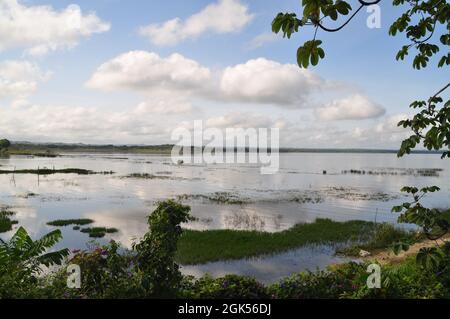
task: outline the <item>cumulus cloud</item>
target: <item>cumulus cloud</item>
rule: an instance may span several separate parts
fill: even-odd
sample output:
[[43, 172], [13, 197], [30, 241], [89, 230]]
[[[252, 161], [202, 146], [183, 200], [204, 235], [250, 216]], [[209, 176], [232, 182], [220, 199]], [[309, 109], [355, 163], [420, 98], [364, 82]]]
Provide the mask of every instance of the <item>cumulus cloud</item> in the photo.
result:
[[385, 113], [385, 109], [381, 106], [373, 102], [363, 95], [356, 94], [346, 98], [335, 100], [316, 110], [316, 115], [318, 119], [326, 121], [343, 120], [353, 120], [373, 118], [380, 117]]
[[292, 64], [283, 64], [263, 58], [258, 58], [239, 65], [226, 68], [221, 79], [221, 89], [226, 98], [235, 101], [269, 104], [275, 104], [282, 107], [289, 108], [299, 108], [306, 107], [306, 100], [313, 91], [326, 84], [321, 78], [310, 71], [305, 69], [301, 69]]
[[139, 33], [147, 38], [153, 43], [160, 46], [174, 45], [187, 39], [197, 38], [206, 33], [214, 33], [219, 34], [237, 32], [243, 29], [252, 19], [253, 15], [249, 13], [249, 8], [238, 0], [221, 0], [207, 6], [199, 12], [191, 16], [185, 20], [179, 18], [175, 18], [162, 23], [152, 24], [140, 28]]
[[211, 78], [211, 73], [209, 69], [201, 66], [196, 61], [188, 59], [179, 54], [173, 54], [166, 58], [161, 57], [155, 53], [143, 51], [132, 51], [121, 55], [101, 65], [92, 76], [86, 85], [90, 88], [99, 89], [105, 91], [120, 90], [122, 89], [143, 92], [164, 92], [173, 94], [174, 91], [182, 91], [186, 92], [198, 90], [204, 86], [207, 81]]
[[111, 28], [109, 23], [104, 22], [93, 13], [83, 14], [79, 6], [75, 5], [70, 5], [65, 10], [58, 11], [49, 6], [27, 6], [22, 4], [17, 0], [0, 0], [0, 50], [15, 48], [25, 48], [27, 53], [34, 55], [42, 55], [55, 50], [72, 48], [78, 44], [81, 38], [88, 37], [95, 33], [100, 33], [108, 31]]
[[412, 117], [406, 114], [394, 114], [396, 115], [391, 115], [386, 117], [380, 122], [375, 126], [374, 131], [377, 133], [384, 133], [388, 134], [393, 133], [407, 132], [409, 130], [402, 127], [399, 127], [398, 124], [401, 121]]
[[100, 66], [86, 83], [87, 87], [104, 91], [125, 90], [141, 92], [147, 95], [171, 96], [175, 94], [187, 96], [192, 95], [196, 98], [224, 102], [266, 104], [272, 104], [280, 107], [293, 109], [312, 107], [310, 100], [311, 94], [322, 89], [328, 85], [323, 79], [308, 70], [298, 68], [298, 66], [291, 64], [283, 64], [263, 58], [250, 60], [245, 63], [228, 67], [223, 70], [215, 70], [214, 72], [195, 61], [176, 53], [164, 58], [152, 52], [142, 51], [132, 51], [118, 56], [106, 62]]
[[45, 81], [50, 77], [51, 73], [41, 71], [37, 65], [28, 61], [10, 60], [0, 61], [0, 98], [12, 98], [22, 100], [36, 90], [39, 82]]

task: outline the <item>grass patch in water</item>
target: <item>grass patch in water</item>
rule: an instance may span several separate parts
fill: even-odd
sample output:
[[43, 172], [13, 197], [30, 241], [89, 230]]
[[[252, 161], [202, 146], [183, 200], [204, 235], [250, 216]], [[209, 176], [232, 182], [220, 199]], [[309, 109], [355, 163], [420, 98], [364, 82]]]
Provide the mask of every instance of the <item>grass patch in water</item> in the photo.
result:
[[[420, 231], [407, 230], [399, 228], [387, 223], [378, 224], [370, 231], [369, 240], [364, 243], [350, 246], [338, 250], [337, 253], [348, 256], [359, 256], [360, 250], [365, 250], [372, 253], [384, 249], [391, 248], [394, 243], [401, 241], [413, 244], [426, 239], [425, 235]], [[441, 209], [442, 218], [449, 222], [450, 222], [450, 209]]]
[[83, 175], [102, 174], [106, 175], [109, 174], [113, 174], [115, 173], [111, 171], [99, 172], [95, 172], [90, 170], [74, 168], [58, 169], [40, 168], [38, 169], [30, 169], [8, 170], [0, 170], [0, 174], [32, 174], [41, 175], [64, 174], [72, 174]]
[[103, 238], [108, 232], [108, 234], [117, 233], [119, 230], [115, 228], [98, 227], [95, 227], [91, 228], [84, 228], [80, 230], [80, 232], [89, 234], [89, 237], [94, 238]]
[[236, 194], [228, 192], [214, 192], [216, 193], [206, 195], [200, 194], [185, 194], [177, 196], [178, 201], [195, 200], [207, 200], [216, 203], [220, 204], [239, 205], [250, 203], [250, 200], [246, 198], [241, 198]]
[[407, 230], [398, 228], [391, 224], [384, 223], [382, 224], [377, 224], [370, 232], [369, 240], [366, 243], [349, 246], [338, 250], [337, 253], [348, 256], [359, 256], [360, 251], [363, 250], [368, 251], [372, 253], [377, 250], [380, 250], [389, 248], [395, 243], [401, 241], [406, 241], [412, 243], [419, 241], [422, 237], [420, 233], [415, 232], [411, 230]]
[[47, 225], [60, 227], [72, 225], [87, 225], [93, 223], [94, 221], [90, 219], [67, 219], [65, 220], [58, 220], [52, 221], [47, 223]]
[[12, 230], [14, 225], [18, 224], [18, 221], [12, 220], [10, 217], [14, 215], [14, 212], [7, 210], [1, 210], [0, 213], [0, 233], [5, 233]]
[[171, 179], [171, 177], [169, 176], [160, 175], [156, 175], [145, 173], [134, 173], [124, 176], [124, 178], [128, 178], [143, 179]]
[[374, 222], [358, 221], [336, 222], [329, 219], [317, 219], [314, 223], [306, 224], [299, 224], [285, 231], [274, 233], [255, 231], [221, 230], [198, 231], [188, 230], [184, 231], [178, 243], [178, 247], [176, 259], [182, 264], [197, 264], [222, 260], [237, 259], [285, 251], [311, 244], [342, 242], [350, 240], [367, 240], [368, 230], [374, 227]]

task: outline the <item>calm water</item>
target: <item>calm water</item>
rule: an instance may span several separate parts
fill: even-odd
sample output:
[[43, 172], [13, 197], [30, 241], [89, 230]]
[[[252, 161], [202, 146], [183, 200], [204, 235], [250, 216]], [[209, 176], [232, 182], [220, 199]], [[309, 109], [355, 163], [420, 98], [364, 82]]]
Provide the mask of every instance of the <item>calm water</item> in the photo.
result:
[[[442, 191], [429, 197], [424, 201], [433, 206], [445, 208], [450, 206], [450, 161], [440, 159], [439, 155], [411, 155], [399, 160], [394, 154], [325, 154], [301, 153], [280, 155], [280, 169], [278, 174], [261, 176], [259, 166], [238, 164], [232, 165], [173, 165], [168, 156], [85, 154], [48, 158], [11, 157], [0, 161], [0, 169], [73, 168], [81, 168], [96, 171], [115, 171], [114, 175], [66, 175], [60, 174], [49, 176], [23, 175], [0, 175], [0, 205], [12, 207], [16, 214], [14, 218], [35, 238], [55, 228], [46, 225], [51, 219], [88, 218], [95, 220], [94, 226], [118, 227], [120, 233], [109, 235], [98, 241], [104, 243], [113, 238], [128, 247], [147, 230], [146, 217], [155, 207], [155, 201], [183, 195], [185, 203], [191, 205], [193, 214], [198, 220], [184, 226], [193, 229], [255, 229], [273, 232], [283, 230], [301, 222], [311, 222], [320, 216], [340, 221], [355, 219], [395, 222], [397, 216], [390, 213], [390, 207], [407, 199], [398, 191], [402, 186], [409, 185], [423, 186], [438, 185]], [[270, 279], [292, 271], [321, 267], [333, 261], [332, 252], [318, 253], [316, 248], [316, 253], [292, 252], [274, 257], [268, 257], [232, 263], [217, 263], [185, 268], [186, 273], [201, 273], [205, 271], [219, 274], [230, 272], [252, 273], [266, 281], [270, 271]], [[73, 230], [71, 226], [62, 229], [64, 238], [58, 247], [85, 248], [89, 239], [87, 235]], [[126, 178], [132, 173], [148, 173], [159, 177], [151, 179]], [[442, 169], [433, 176], [422, 176], [415, 169]], [[214, 200], [219, 197], [218, 191], [240, 204], [222, 203]], [[345, 174], [344, 170], [365, 170], [367, 174]], [[0, 234], [0, 238], [9, 238], [13, 232]], [[284, 264], [282, 270], [273, 264]], [[268, 270], [278, 268], [278, 273]]]

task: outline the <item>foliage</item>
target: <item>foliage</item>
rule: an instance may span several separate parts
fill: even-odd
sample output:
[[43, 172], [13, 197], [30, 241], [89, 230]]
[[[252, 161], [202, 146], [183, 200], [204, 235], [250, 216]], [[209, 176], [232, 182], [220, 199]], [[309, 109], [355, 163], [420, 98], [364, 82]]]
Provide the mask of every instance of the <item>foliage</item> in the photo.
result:
[[208, 276], [203, 277], [197, 280], [190, 279], [189, 283], [183, 287], [183, 292], [182, 296], [185, 298], [198, 299], [260, 299], [269, 297], [266, 287], [253, 278], [235, 275], [226, 275], [225, 277], [214, 279]]
[[42, 266], [60, 265], [68, 254], [68, 250], [64, 249], [57, 251], [45, 253], [49, 248], [54, 246], [62, 237], [61, 232], [57, 230], [44, 235], [40, 240], [33, 241], [24, 228], [21, 226], [8, 242], [6, 242], [0, 239], [0, 291], [2, 296], [15, 296], [18, 289], [19, 293], [24, 287], [37, 285], [36, 275], [42, 272]]
[[368, 234], [369, 240], [364, 243], [342, 248], [338, 250], [338, 253], [350, 256], [359, 256], [360, 250], [367, 250], [370, 252], [379, 249], [395, 248], [399, 246], [399, 243], [403, 243], [404, 245], [408, 245], [420, 239], [422, 235], [410, 230], [405, 230], [388, 223], [383, 223], [377, 224], [371, 229], [367, 231], [370, 233]]
[[[450, 3], [444, 0], [393, 0], [393, 6], [408, 6], [404, 13], [389, 27], [389, 35], [405, 34], [408, 43], [401, 48], [396, 57], [397, 60], [404, 60], [412, 48], [415, 52], [412, 67], [419, 70], [428, 66], [431, 58], [450, 45]], [[329, 32], [336, 32], [346, 26], [363, 7], [377, 3], [381, 0], [370, 2], [358, 0], [360, 6], [339, 28], [331, 29], [324, 26], [324, 21], [328, 18], [335, 20], [350, 13], [351, 7], [346, 1], [320, 0], [302, 0], [303, 13], [302, 20], [298, 19], [295, 13], [279, 13], [272, 22], [272, 31], [276, 33], [283, 31], [283, 35], [289, 38], [303, 26], [310, 25], [315, 29], [313, 40], [306, 43], [297, 50], [297, 60], [300, 67], [307, 68], [310, 64], [317, 65], [320, 58], [324, 58], [325, 52], [318, 46], [323, 43], [315, 38], [319, 29]], [[403, 142], [398, 153], [399, 157], [410, 153], [416, 146], [421, 144], [429, 150], [444, 150], [441, 158], [450, 157], [450, 99], [445, 104], [441, 95], [450, 85], [450, 82], [426, 101], [414, 101], [409, 107], [419, 110], [412, 119], [406, 119], [398, 123], [398, 125], [412, 130], [413, 134]], [[438, 191], [439, 187], [431, 186], [420, 190], [415, 187], [404, 187], [402, 191], [412, 194], [415, 201], [392, 208], [394, 212], [403, 212], [399, 218], [399, 222], [414, 223], [421, 227], [429, 239], [438, 240], [448, 233], [449, 223], [440, 216], [439, 210], [426, 208], [421, 205], [420, 200], [425, 194]], [[417, 257], [417, 261], [421, 266], [436, 269], [450, 258], [446, 252], [447, 243], [444, 241], [435, 247], [421, 249]], [[443, 53], [437, 64], [439, 68], [450, 65], [450, 51]], [[409, 249], [409, 243], [401, 241], [394, 245], [395, 251], [405, 250]], [[435, 37], [439, 37], [439, 41], [435, 42]]]
[[[282, 280], [278, 283], [271, 286], [270, 289], [271, 297], [279, 299], [301, 299], [332, 298], [339, 298], [340, 295], [346, 291], [350, 291], [354, 288], [353, 283], [353, 278], [356, 272], [355, 273], [349, 272], [344, 275], [341, 269], [333, 271], [327, 271], [307, 272], [296, 274], [288, 278]], [[358, 264], [350, 263], [349, 267], [361, 268]]]
[[45, 253], [45, 251], [55, 245], [62, 237], [61, 232], [58, 230], [53, 231], [45, 235], [39, 240], [33, 241], [24, 228], [20, 227], [8, 243], [0, 239], [0, 275], [11, 269], [25, 269], [30, 273], [37, 273], [41, 271], [41, 265], [49, 266], [54, 265], [59, 265], [68, 254], [68, 249], [63, 249], [55, 252]]
[[447, 100], [444, 105], [438, 106], [443, 103], [443, 99], [439, 95], [450, 86], [450, 83], [426, 101], [415, 101], [409, 106], [412, 108], [421, 110], [411, 119], [402, 120], [398, 124], [398, 126], [411, 129], [413, 133], [410, 137], [404, 140], [398, 153], [398, 156], [402, 156], [409, 153], [418, 145], [422, 143], [424, 147], [430, 150], [445, 150], [442, 155], [442, 158], [450, 157], [450, 100]]
[[144, 274], [143, 283], [144, 287], [152, 295], [156, 297], [171, 297], [176, 296], [178, 286], [182, 279], [178, 264], [175, 261], [178, 240], [182, 233], [181, 223], [185, 223], [192, 219], [189, 213], [191, 208], [173, 200], [169, 200], [159, 203], [156, 209], [148, 218], [149, 230], [141, 241], [133, 247], [137, 253], [137, 261], [139, 270]]
[[[390, 35], [394, 36], [398, 33], [404, 33], [409, 41], [409, 44], [403, 46], [396, 56], [397, 60], [403, 60], [413, 46], [416, 49], [417, 53], [413, 61], [413, 68], [420, 69], [427, 66], [429, 59], [440, 51], [440, 47], [436, 44], [430, 42], [437, 30], [440, 30], [440, 25], [443, 26], [442, 30], [447, 30], [447, 32], [443, 31], [439, 39], [439, 45], [450, 46], [450, 4], [443, 0], [427, 0], [423, 1], [403, 0], [393, 0], [393, 6], [406, 5], [410, 7], [392, 24], [389, 30]], [[450, 64], [450, 53], [448, 52], [440, 58], [438, 65], [439, 67]]]
[[[401, 6], [405, 5], [409, 7], [389, 28], [389, 33], [392, 37], [404, 32], [409, 43], [401, 48], [396, 56], [397, 60], [403, 60], [412, 48], [417, 51], [413, 61], [413, 68], [419, 69], [427, 66], [430, 59], [441, 50], [441, 47], [450, 46], [450, 4], [443, 0], [393, 0], [393, 6]], [[349, 15], [352, 10], [351, 5], [345, 1], [339, 0], [302, 0], [303, 13], [299, 19], [296, 13], [278, 13], [272, 23], [272, 31], [276, 33], [282, 32], [284, 37], [290, 38], [294, 33], [299, 32], [300, 27], [311, 26], [315, 29], [313, 40], [307, 41], [297, 50], [297, 60], [300, 67], [307, 68], [310, 64], [317, 65], [320, 59], [324, 59], [325, 53], [319, 46], [323, 43], [316, 39], [318, 30], [329, 32], [337, 32], [347, 25], [363, 7], [379, 3], [381, 0], [368, 1], [358, 0], [359, 6], [338, 28], [330, 28], [325, 26], [325, 21], [330, 20], [335, 21]], [[450, 53], [448, 52], [442, 55], [438, 62], [438, 67], [450, 64]], [[437, 43], [431, 42], [438, 32], [442, 32]]]
[[[429, 247], [421, 248], [417, 256], [417, 263], [424, 268], [436, 269], [440, 266], [446, 265], [449, 258], [446, 241], [442, 239], [448, 232], [450, 225], [447, 214], [438, 209], [431, 209], [423, 206], [420, 201], [426, 194], [435, 192], [440, 190], [439, 187], [433, 186], [429, 187], [425, 187], [419, 190], [417, 187], [405, 187], [401, 190], [406, 193], [411, 194], [413, 198], [413, 202], [406, 202], [401, 205], [393, 207], [392, 211], [402, 214], [398, 217], [399, 222], [412, 223], [420, 226], [427, 238], [434, 241], [441, 240], [440, 244], [437, 243], [435, 247], [427, 248]], [[396, 254], [400, 251], [409, 249], [408, 243], [400, 242], [396, 246]]]
[[9, 140], [5, 139], [0, 139], [0, 150], [7, 149], [11, 146], [11, 144]]
[[136, 270], [135, 256], [129, 253], [119, 253], [120, 245], [112, 240], [109, 245], [97, 247], [91, 251], [75, 251], [73, 256], [68, 262], [68, 264], [75, 264], [81, 267], [81, 289], [70, 289], [66, 287], [67, 272], [61, 271], [55, 276], [53, 284], [65, 298], [141, 298], [145, 296], [145, 292], [141, 284], [142, 274]]

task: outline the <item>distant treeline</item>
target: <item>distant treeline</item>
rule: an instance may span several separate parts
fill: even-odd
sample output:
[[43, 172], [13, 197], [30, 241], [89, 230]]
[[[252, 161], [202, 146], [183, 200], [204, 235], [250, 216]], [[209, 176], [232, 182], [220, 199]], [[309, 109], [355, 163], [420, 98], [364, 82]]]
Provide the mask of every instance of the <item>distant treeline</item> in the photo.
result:
[[[43, 154], [47, 153], [51, 154], [69, 152], [73, 152], [125, 153], [171, 153], [174, 144], [150, 145], [115, 145], [111, 144], [105, 145], [57, 143], [40, 143], [18, 142], [12, 142], [10, 149], [10, 154], [28, 154], [39, 153]], [[280, 148], [278, 152], [285, 153], [377, 153], [381, 154], [386, 153], [396, 154], [398, 150], [383, 149], [333, 148]], [[242, 148], [235, 147], [234, 149], [223, 148], [223, 152], [238, 151], [252, 152], [259, 151], [258, 149]], [[412, 152], [418, 154], [441, 154], [441, 152], [422, 150], [417, 150]], [[192, 153], [200, 148], [198, 147], [191, 147]]]

